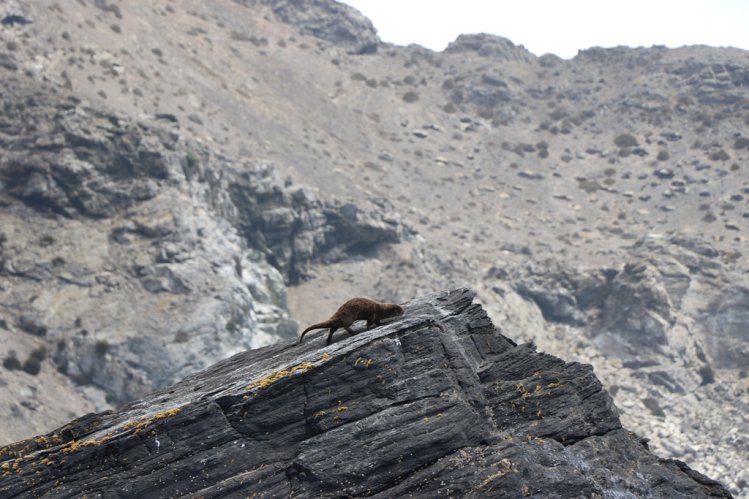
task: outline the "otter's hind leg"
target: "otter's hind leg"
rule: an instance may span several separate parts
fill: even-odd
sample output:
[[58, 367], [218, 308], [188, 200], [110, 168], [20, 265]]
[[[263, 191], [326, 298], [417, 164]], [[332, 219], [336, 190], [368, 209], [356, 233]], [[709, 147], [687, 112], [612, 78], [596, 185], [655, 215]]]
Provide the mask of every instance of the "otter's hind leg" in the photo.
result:
[[338, 328], [339, 327], [333, 327], [331, 328], [330, 328], [326, 343], [329, 344], [332, 342], [332, 338], [333, 334]]

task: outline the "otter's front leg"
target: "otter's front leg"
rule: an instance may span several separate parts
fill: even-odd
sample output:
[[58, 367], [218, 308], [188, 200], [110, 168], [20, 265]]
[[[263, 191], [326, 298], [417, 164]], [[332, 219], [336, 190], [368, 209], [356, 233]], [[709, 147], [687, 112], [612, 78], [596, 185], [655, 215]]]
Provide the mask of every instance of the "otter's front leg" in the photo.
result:
[[376, 313], [371, 315], [371, 316], [367, 318], [367, 328], [365, 329], [370, 330], [374, 324], [374, 326], [379, 326], [381, 325], [378, 317]]

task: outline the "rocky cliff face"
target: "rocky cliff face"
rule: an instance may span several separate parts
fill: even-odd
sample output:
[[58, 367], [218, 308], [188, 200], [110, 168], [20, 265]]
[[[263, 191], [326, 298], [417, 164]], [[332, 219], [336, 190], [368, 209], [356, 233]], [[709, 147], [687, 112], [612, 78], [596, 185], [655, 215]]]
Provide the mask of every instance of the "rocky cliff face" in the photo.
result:
[[404, 316], [375, 329], [337, 338], [327, 347], [321, 334], [300, 345], [291, 341], [239, 354], [118, 411], [89, 415], [48, 434], [0, 449], [3, 495], [10, 497], [159, 494], [164, 496], [241, 497], [252, 495], [311, 497], [348, 495], [385, 497], [455, 495], [470, 497], [548, 496], [565, 497], [624, 495], [659, 497], [731, 497], [723, 487], [678, 461], [656, 458], [641, 439], [621, 427], [615, 406], [589, 366], [565, 361], [536, 351], [532, 344], [519, 345], [498, 333], [470, 290], [458, 289], [406, 302]]

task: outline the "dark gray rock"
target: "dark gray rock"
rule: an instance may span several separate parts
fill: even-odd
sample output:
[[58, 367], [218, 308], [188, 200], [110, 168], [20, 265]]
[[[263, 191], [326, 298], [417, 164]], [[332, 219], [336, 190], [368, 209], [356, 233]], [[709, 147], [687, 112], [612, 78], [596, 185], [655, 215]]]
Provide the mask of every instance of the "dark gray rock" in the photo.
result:
[[25, 92], [17, 88], [20, 82], [11, 80], [6, 88], [8, 101], [16, 97], [15, 105], [6, 106], [5, 116], [12, 126], [12, 139], [4, 145], [5, 153], [0, 161], [0, 179], [6, 186], [5, 192], [22, 200], [42, 213], [58, 214], [70, 217], [80, 214], [94, 218], [109, 217], [155, 196], [154, 181], [165, 181], [175, 174], [169, 171], [172, 161], [169, 152], [178, 138], [159, 133], [144, 125], [124, 121], [108, 113], [89, 108], [75, 110], [75, 106], [68, 101], [44, 96], [25, 100], [21, 97]]
[[601, 308], [609, 292], [611, 281], [617, 272], [610, 269], [588, 272], [565, 267], [550, 261], [543, 266], [528, 265], [520, 269], [504, 268], [493, 268], [489, 270], [488, 277], [495, 278], [510, 282], [517, 293], [524, 298], [535, 303], [547, 321], [582, 326], [590, 321], [589, 315], [592, 310], [594, 317], [598, 315], [597, 309]]
[[655, 176], [661, 179], [670, 179], [674, 177], [674, 173], [673, 170], [667, 169], [659, 169], [654, 172]]
[[18, 0], [4, 0], [0, 6], [0, 25], [10, 28], [17, 27], [21, 27], [34, 21], [29, 7], [25, 2]]
[[622, 496], [675, 497], [731, 497], [721, 485], [677, 462], [653, 456], [636, 436], [621, 427], [616, 408], [589, 366], [565, 361], [536, 351], [532, 345], [518, 345], [498, 333], [470, 290], [458, 289], [406, 302], [405, 315], [375, 329], [341, 337], [327, 347], [321, 334], [300, 345], [290, 342], [238, 354], [118, 412], [91, 413], [51, 433], [0, 449], [2, 476], [0, 491], [4, 497], [155, 496], [247, 497], [252, 495], [308, 497], [335, 496], [419, 497]]
[[[732, 368], [746, 368], [749, 357], [749, 289], [744, 287], [736, 287], [724, 290], [709, 303], [701, 317], [706, 331], [707, 345], [712, 358], [716, 360], [717, 365]], [[711, 373], [707, 378], [712, 378]]]
[[605, 302], [600, 326], [603, 331], [616, 331], [616, 334], [634, 346], [633, 350], [637, 351], [643, 346], [665, 345], [668, 341], [666, 332], [674, 320], [672, 305], [657, 268], [645, 263], [637, 262], [626, 264], [621, 272], [615, 277]]
[[0, 68], [4, 68], [12, 71], [16, 71], [18, 69], [18, 65], [16, 60], [11, 54], [5, 53], [0, 53]]
[[262, 164], [253, 170], [224, 167], [220, 176], [206, 176], [212, 192], [212, 202], [246, 238], [248, 245], [261, 251], [267, 258], [269, 263], [278, 269], [289, 283], [297, 283], [306, 279], [308, 265], [316, 262], [329, 263], [361, 257], [373, 252], [379, 245], [399, 242], [404, 229], [401, 225], [388, 223], [386, 211], [373, 206], [367, 211], [350, 203], [343, 204], [335, 201], [319, 201], [298, 186], [285, 186], [277, 177], [272, 165]]

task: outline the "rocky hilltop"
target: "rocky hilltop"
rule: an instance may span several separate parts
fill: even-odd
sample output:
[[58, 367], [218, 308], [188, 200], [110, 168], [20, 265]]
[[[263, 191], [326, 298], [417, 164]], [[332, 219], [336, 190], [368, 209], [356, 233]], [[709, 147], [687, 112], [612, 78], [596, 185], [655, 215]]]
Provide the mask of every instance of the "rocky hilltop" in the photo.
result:
[[570, 361], [590, 363], [617, 404], [623, 424], [647, 438], [656, 453], [683, 460], [742, 495], [749, 485], [749, 336], [746, 234], [749, 229], [749, 137], [749, 54], [744, 50], [711, 47], [591, 48], [569, 60], [529, 52], [518, 41], [487, 34], [462, 34], [444, 52], [385, 44], [365, 16], [332, 0], [78, 1], [0, 0], [0, 331], [2, 444], [45, 432], [87, 412], [114, 409], [243, 350], [292, 337], [300, 324], [315, 323], [353, 295], [396, 301], [470, 283], [502, 333]]
[[367, 496], [386, 497], [458, 495], [462, 497], [583, 496], [732, 497], [722, 486], [679, 462], [654, 456], [643, 439], [622, 428], [612, 400], [587, 364], [571, 363], [537, 352], [532, 344], [519, 345], [497, 332], [483, 308], [473, 302], [474, 292], [461, 288], [406, 302], [404, 315], [380, 327], [341, 338], [326, 347], [321, 334], [300, 345], [291, 341], [239, 354], [116, 412], [90, 414], [48, 434], [0, 449], [3, 473], [2, 490], [4, 497], [61, 497], [156, 494], [160, 496], [245, 497], [254, 495], [276, 497]]

